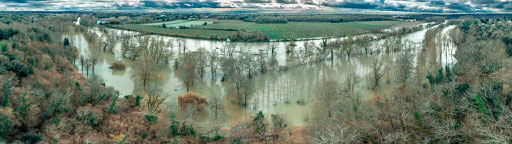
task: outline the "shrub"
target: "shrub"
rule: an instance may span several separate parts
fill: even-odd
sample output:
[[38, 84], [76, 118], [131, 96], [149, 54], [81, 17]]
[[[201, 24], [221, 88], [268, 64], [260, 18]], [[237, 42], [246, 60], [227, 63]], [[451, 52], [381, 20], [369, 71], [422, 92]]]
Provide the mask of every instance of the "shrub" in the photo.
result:
[[5, 74], [7, 72], [7, 68], [6, 65], [1, 62], [0, 63], [0, 74]]
[[271, 119], [273, 128], [278, 132], [279, 132], [286, 128], [287, 126], [288, 128], [288, 122], [283, 115], [277, 114], [273, 114], [272, 116], [271, 114]]
[[468, 89], [469, 91], [470, 85], [468, 83], [464, 83], [462, 84], [456, 85], [455, 89], [457, 94], [460, 94], [458, 95], [465, 93]]
[[111, 69], [118, 70], [124, 70], [125, 68], [125, 64], [124, 64], [120, 61], [115, 61], [117, 62], [113, 62], [109, 68]]
[[22, 135], [22, 139], [27, 143], [32, 144], [36, 144], [40, 141], [42, 140], [42, 135], [33, 133], [26, 133]]
[[90, 112], [92, 113], [87, 114], [86, 119], [86, 124], [92, 127], [96, 125], [97, 123], [97, 116], [93, 114], [95, 113]]
[[0, 113], [0, 138], [5, 138], [5, 136], [7, 136], [10, 130], [14, 127], [13, 122], [8, 116], [2, 113]]
[[184, 136], [189, 135], [195, 135], [196, 133], [195, 129], [194, 129], [192, 124], [188, 125], [184, 122], [182, 125], [181, 131], [180, 134]]
[[158, 121], [158, 117], [153, 115], [146, 115], [144, 116], [146, 120], [150, 123], [156, 123]]
[[18, 60], [13, 60], [10, 65], [9, 70], [14, 72], [20, 77], [26, 77], [31, 74], [33, 74], [33, 70], [31, 66], [28, 66], [22, 63]]
[[442, 83], [444, 79], [443, 71], [441, 67], [440, 69], [438, 69], [437, 83]]
[[253, 120], [252, 126], [253, 125], [255, 127], [254, 132], [256, 134], [261, 134], [265, 132], [266, 131], [266, 127], [267, 125], [264, 118], [264, 114], [260, 111]]
[[178, 129], [179, 127], [179, 122], [173, 119], [172, 118], [171, 123], [169, 127], [170, 131], [172, 136], [176, 136], [180, 135], [180, 133]]
[[65, 47], [71, 44], [70, 43], [70, 42], [68, 38], [66, 36], [63, 41], [63, 43]]
[[7, 52], [8, 50], [7, 45], [3, 44], [3, 46], [0, 41], [1, 49], [0, 53], [1, 52]]
[[5, 39], [9, 39], [13, 36], [19, 33], [18, 30], [16, 30], [12, 28], [9, 28], [5, 29], [0, 29], [0, 40]]
[[445, 69], [446, 77], [448, 81], [452, 81], [453, 79], [452, 78], [452, 74], [449, 66], [447, 65], [446, 64]]
[[98, 117], [89, 109], [83, 109], [78, 112], [78, 117], [83, 120], [84, 120], [85, 123], [90, 126], [93, 127], [98, 124]]
[[118, 97], [119, 96], [114, 96], [111, 104], [109, 107], [108, 111], [111, 115], [112, 114], [117, 112], [116, 108], [116, 104]]
[[135, 106], [139, 106], [140, 105], [140, 101], [144, 98], [142, 97], [138, 95], [139, 96], [136, 96], [135, 102]]
[[219, 127], [214, 127], [213, 129], [206, 133], [200, 135], [199, 138], [203, 141], [200, 143], [208, 143], [219, 140], [225, 138], [219, 134]]
[[5, 86], [3, 89], [4, 93], [1, 100], [0, 105], [0, 106], [4, 107], [8, 107], [9, 105], [9, 88], [5, 88]]

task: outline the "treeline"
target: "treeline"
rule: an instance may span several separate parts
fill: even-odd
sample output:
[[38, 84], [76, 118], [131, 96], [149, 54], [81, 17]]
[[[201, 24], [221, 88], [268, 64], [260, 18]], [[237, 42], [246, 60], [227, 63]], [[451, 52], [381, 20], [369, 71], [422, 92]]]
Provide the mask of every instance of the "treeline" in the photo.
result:
[[225, 19], [228, 20], [242, 20], [251, 22], [262, 23], [276, 23], [299, 22], [327, 22], [336, 23], [342, 22], [365, 21], [389, 21], [397, 20], [390, 15], [355, 15], [357, 14], [351, 15], [324, 15], [320, 14], [316, 15], [297, 15], [275, 14], [270, 15], [264, 14], [260, 15], [226, 15], [222, 16], [222, 15], [215, 17], [221, 20]]
[[252, 20], [248, 19], [244, 19], [244, 21], [251, 21], [257, 23], [288, 23], [287, 19], [283, 17], [274, 17], [264, 16], [266, 17], [260, 16], [262, 17], [258, 17]]
[[90, 14], [100, 19], [108, 19], [108, 23], [111, 24], [136, 23], [134, 24], [143, 23], [161, 22], [177, 20], [198, 19], [201, 19], [208, 18], [212, 17], [212, 14], [190, 13], [139, 13], [117, 12], [119, 13], [113, 12], [100, 12], [96, 13]]
[[257, 31], [252, 31], [240, 30], [235, 34], [233, 34], [230, 38], [230, 40], [235, 41], [269, 41], [270, 39], [271, 38], [267, 35]]

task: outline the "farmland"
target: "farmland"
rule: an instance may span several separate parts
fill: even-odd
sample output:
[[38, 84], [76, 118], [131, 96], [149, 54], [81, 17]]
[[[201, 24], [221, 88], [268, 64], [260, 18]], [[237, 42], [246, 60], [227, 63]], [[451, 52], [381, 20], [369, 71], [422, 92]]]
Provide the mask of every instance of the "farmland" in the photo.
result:
[[[260, 32], [272, 39], [289, 39], [310, 38], [327, 36], [334, 37], [341, 37], [349, 35], [363, 34], [375, 29], [384, 29], [399, 25], [416, 24], [420, 22], [385, 21], [353, 22], [337, 23], [315, 22], [290, 22], [286, 24], [276, 24], [272, 23], [268, 24], [263, 24], [251, 22], [246, 22], [238, 20], [216, 20], [215, 23], [212, 21], [190, 21], [179, 20], [170, 22], [143, 24], [135, 24], [113, 25], [112, 27], [117, 28], [164, 35], [188, 37], [196, 38], [209, 39], [214, 38], [224, 40], [236, 34], [238, 30], [255, 31]], [[188, 26], [190, 25], [201, 25], [186, 29], [176, 29], [175, 26]], [[169, 28], [163, 28], [159, 26], [165, 23]], [[209, 24], [205, 26], [201, 26], [205, 22]]]
[[122, 29], [136, 31], [151, 34], [155, 34], [171, 36], [182, 37], [198, 38], [203, 39], [209, 39], [212, 37], [217, 37], [220, 39], [226, 39], [230, 36], [236, 34], [236, 32], [234, 31], [213, 30], [195, 29], [179, 29], [163, 28], [155, 26], [144, 25], [136, 24], [125, 24], [123, 25], [114, 25], [111, 27]]
[[179, 27], [177, 26], [193, 27], [202, 26], [204, 23], [211, 24], [214, 22], [212, 21], [198, 21], [180, 20], [176, 20], [174, 21], [164, 22], [152, 23], [144, 24], [142, 25], [157, 26], [162, 26], [160, 25], [164, 24], [168, 27]]
[[373, 29], [377, 29], [388, 28], [394, 25], [400, 24], [404, 22], [396, 21], [383, 21], [361, 22], [334, 23], [316, 22], [291, 22], [287, 24], [262, 24], [250, 22], [236, 21], [222, 21], [217, 24], [199, 27], [200, 28], [227, 29], [244, 29], [252, 31], [258, 31], [263, 33], [267, 35], [272, 39], [289, 39], [306, 38], [327, 36], [340, 37], [348, 35], [361, 34]]

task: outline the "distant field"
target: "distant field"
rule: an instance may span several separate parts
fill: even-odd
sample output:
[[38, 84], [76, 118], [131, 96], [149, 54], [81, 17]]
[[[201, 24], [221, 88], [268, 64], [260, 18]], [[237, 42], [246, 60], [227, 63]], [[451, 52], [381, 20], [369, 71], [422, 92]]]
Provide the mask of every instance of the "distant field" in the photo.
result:
[[381, 28], [388, 28], [395, 25], [401, 24], [406, 22], [396, 21], [383, 21], [361, 22], [332, 23], [318, 22], [290, 22], [287, 24], [261, 24], [249, 22], [237, 21], [221, 21], [217, 24], [212, 25], [197, 27], [198, 28], [203, 28], [226, 29], [244, 29], [248, 30], [259, 31], [270, 36], [271, 39], [289, 39], [306, 38], [328, 36], [340, 37], [353, 34], [359, 34], [364, 33], [372, 29]]
[[202, 26], [204, 23], [211, 24], [214, 22], [212, 21], [197, 21], [181, 20], [177, 20], [175, 21], [162, 22], [156, 23], [152, 23], [144, 24], [142, 25], [157, 26], [161, 26], [162, 24], [166, 24], [167, 27], [175, 27], [179, 26], [192, 27]]
[[213, 30], [195, 29], [179, 29], [163, 28], [154, 26], [137, 24], [125, 24], [121, 25], [114, 25], [111, 27], [117, 28], [136, 31], [148, 33], [153, 34], [158, 34], [171, 36], [186, 37], [208, 39], [211, 37], [217, 37], [221, 39], [225, 39], [232, 35], [237, 33], [234, 31]]
[[170, 26], [178, 26], [182, 25], [184, 26], [192, 24], [202, 25], [204, 22], [208, 22], [208, 26], [199, 26], [188, 29], [182, 29], [160, 28], [157, 26], [164, 23], [138, 24], [113, 25], [113, 27], [138, 31], [169, 35], [188, 37], [203, 38], [217, 37], [221, 39], [226, 39], [236, 33], [236, 30], [240, 30], [243, 29], [251, 31], [258, 31], [267, 35], [272, 39], [290, 39], [307, 38], [328, 36], [339, 37], [350, 35], [362, 34], [374, 29], [383, 29], [398, 25], [402, 26], [410, 24], [416, 24], [421, 22], [384, 21], [354, 22], [336, 23], [314, 22], [290, 22], [287, 24], [261, 24], [236, 20], [216, 20], [217, 23], [213, 24], [213, 21], [191, 21], [177, 20], [179, 21], [163, 22]]

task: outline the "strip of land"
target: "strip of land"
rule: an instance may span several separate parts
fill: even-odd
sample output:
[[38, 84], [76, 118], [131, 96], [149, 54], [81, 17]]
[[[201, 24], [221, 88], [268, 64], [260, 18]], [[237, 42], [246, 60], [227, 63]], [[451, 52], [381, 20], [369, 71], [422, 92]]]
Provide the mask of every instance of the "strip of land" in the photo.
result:
[[[133, 24], [111, 25], [110, 27], [141, 32], [146, 33], [182, 37], [205, 39], [221, 40], [234, 39], [234, 37], [240, 37], [240, 32], [257, 32], [269, 38], [266, 39], [284, 39], [288, 40], [292, 39], [309, 38], [322, 37], [326, 36], [333, 37], [343, 37], [349, 35], [355, 35], [367, 33], [373, 30], [390, 28], [394, 26], [411, 25], [417, 24], [422, 22], [385, 21], [348, 22], [338, 23], [316, 22], [292, 22], [280, 24], [274, 23], [268, 23], [266, 24], [250, 22], [246, 22], [239, 20], [216, 20], [208, 19], [206, 20], [188, 21], [182, 20], [145, 24]], [[163, 24], [167, 25], [164, 28]]]

